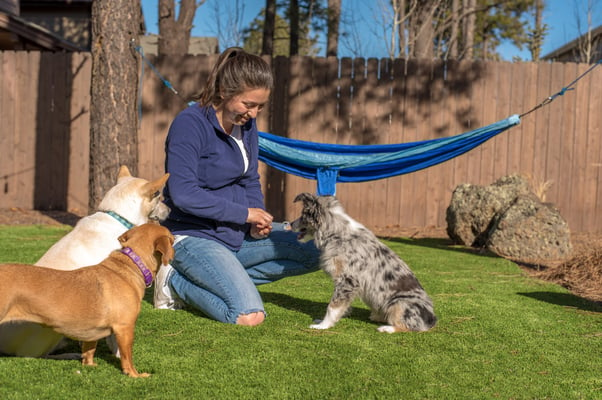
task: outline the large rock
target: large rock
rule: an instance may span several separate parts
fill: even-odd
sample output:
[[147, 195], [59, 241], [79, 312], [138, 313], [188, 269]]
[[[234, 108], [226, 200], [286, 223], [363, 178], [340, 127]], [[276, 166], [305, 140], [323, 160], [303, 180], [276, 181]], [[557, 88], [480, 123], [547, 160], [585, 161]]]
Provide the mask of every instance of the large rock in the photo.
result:
[[486, 245], [489, 231], [494, 217], [508, 208], [520, 194], [529, 193], [529, 186], [527, 181], [517, 174], [501, 178], [489, 186], [483, 186], [467, 184], [461, 184], [454, 190], [450, 204], [446, 212], [447, 232], [449, 237], [455, 242], [462, 245], [480, 247]]
[[459, 244], [476, 247], [486, 247], [491, 251], [503, 257], [526, 262], [556, 261], [567, 258], [572, 251], [568, 226], [558, 211], [553, 206], [543, 203], [531, 191], [527, 180], [517, 174], [501, 178], [489, 186], [461, 184], [454, 190], [451, 201], [446, 213], [447, 233], [452, 240]]
[[535, 195], [520, 195], [511, 207], [504, 213], [496, 217], [488, 238], [487, 249], [503, 257], [519, 261], [532, 263], [556, 261], [566, 260], [572, 253], [572, 247], [570, 239], [570, 231], [566, 222], [561, 216], [558, 210], [549, 204], [541, 203]]

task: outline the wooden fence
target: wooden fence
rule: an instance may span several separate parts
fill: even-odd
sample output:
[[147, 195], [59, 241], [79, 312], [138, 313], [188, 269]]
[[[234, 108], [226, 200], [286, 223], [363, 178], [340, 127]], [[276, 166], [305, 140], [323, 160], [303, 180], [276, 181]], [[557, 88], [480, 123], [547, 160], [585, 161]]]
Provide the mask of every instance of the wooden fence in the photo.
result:
[[[270, 106], [258, 118], [259, 129], [284, 136], [325, 143], [368, 144], [401, 143], [454, 135], [527, 111], [562, 88], [588, 69], [589, 65], [569, 63], [434, 62], [379, 59], [289, 58], [277, 57], [271, 61], [277, 79]], [[526, 174], [536, 186], [552, 182], [545, 199], [557, 206], [573, 231], [602, 232], [602, 68], [596, 68], [562, 96], [523, 118], [522, 123], [469, 152], [442, 164], [414, 173], [370, 182], [337, 184], [337, 194], [351, 215], [371, 228], [391, 226], [409, 227], [446, 226], [445, 213], [453, 190], [459, 183], [488, 184], [507, 174]], [[91, 57], [88, 53], [60, 54], [32, 52], [0, 52], [0, 177], [1, 181], [0, 208], [65, 209], [87, 212]], [[164, 140], [171, 120], [186, 104], [185, 99], [200, 89], [216, 56], [188, 56], [181, 58], [149, 58], [155, 67], [181, 94], [182, 98], [169, 91], [147, 65], [142, 72], [141, 121], [139, 135], [139, 176], [151, 179], [163, 174]], [[298, 209], [291, 201], [301, 191], [315, 192], [315, 181], [287, 175], [262, 164], [261, 169], [267, 207], [278, 219], [293, 218]]]

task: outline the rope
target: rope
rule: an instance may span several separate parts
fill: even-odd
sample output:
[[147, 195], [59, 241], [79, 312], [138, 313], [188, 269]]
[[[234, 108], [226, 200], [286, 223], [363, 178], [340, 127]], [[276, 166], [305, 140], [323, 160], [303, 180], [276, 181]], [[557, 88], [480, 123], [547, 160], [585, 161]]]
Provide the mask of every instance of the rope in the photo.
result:
[[544, 106], [549, 104], [558, 97], [563, 95], [570, 90], [574, 90], [574, 85], [581, 79], [599, 65], [602, 64], [602, 58], [596, 63], [594, 64], [569, 84], [561, 89], [560, 91], [555, 94], [550, 96], [543, 101], [539, 104], [530, 110], [524, 113], [519, 116], [521, 119], [525, 116], [531, 113]]
[[[196, 103], [193, 101], [187, 101], [173, 86], [168, 80], [164, 78], [151, 62], [145, 57], [143, 50], [141, 46], [134, 46], [134, 42], [132, 40], [131, 44], [134, 48], [140, 55], [142, 59], [151, 69], [168, 89], [170, 90], [189, 106]], [[144, 63], [142, 69], [142, 74], [144, 70]], [[142, 90], [140, 86], [140, 92]], [[139, 80], [142, 82], [142, 79]], [[139, 97], [141, 98], [141, 94]]]

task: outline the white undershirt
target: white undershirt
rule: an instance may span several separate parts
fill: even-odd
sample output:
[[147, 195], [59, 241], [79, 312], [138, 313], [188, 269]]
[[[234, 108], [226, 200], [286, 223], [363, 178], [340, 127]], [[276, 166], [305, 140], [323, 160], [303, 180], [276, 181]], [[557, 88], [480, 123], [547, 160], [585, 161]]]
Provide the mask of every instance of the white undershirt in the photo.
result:
[[249, 165], [249, 162], [242, 138], [241, 126], [237, 125], [233, 125], [232, 133], [229, 135], [234, 139], [238, 146], [241, 152], [243, 158], [244, 166], [244, 172], [242, 173], [246, 173]]

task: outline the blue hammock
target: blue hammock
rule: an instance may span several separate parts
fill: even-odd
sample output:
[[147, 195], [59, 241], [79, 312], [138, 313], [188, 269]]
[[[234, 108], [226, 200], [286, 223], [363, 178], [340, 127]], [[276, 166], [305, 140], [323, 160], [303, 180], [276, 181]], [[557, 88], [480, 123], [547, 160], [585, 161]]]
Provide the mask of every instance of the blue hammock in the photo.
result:
[[508, 118], [478, 129], [454, 136], [430, 140], [398, 144], [380, 145], [344, 145], [317, 143], [286, 138], [259, 131], [259, 157], [261, 161], [282, 171], [302, 177], [317, 180], [317, 195], [335, 195], [336, 182], [361, 182], [385, 178], [412, 172], [438, 164], [460, 155], [474, 148], [500, 133], [520, 123], [520, 116], [514, 115]]

